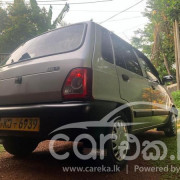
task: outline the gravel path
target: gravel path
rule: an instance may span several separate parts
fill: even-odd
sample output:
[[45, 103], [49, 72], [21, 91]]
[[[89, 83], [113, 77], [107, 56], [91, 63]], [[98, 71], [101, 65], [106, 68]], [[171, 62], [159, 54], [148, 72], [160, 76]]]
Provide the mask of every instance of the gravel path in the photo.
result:
[[[46, 141], [39, 144], [38, 148], [29, 156], [23, 159], [19, 159], [14, 157], [6, 152], [0, 153], [0, 180], [49, 180], [64, 179], [62, 180], [71, 179], [75, 180], [88, 179], [99, 180], [101, 179], [106, 180], [104, 179], [113, 180], [119, 179], [126, 180], [145, 180], [143, 179], [152, 180], [160, 180], [160, 174], [156, 173], [146, 173], [134, 172], [135, 165], [143, 166], [147, 167], [150, 166], [147, 162], [142, 159], [142, 157], [139, 157], [135, 160], [129, 162], [127, 168], [121, 172], [117, 173], [100, 173], [80, 172], [82, 173], [63, 172], [62, 167], [67, 167], [86, 166], [92, 166], [92, 162], [84, 162], [79, 160], [73, 156], [64, 161], [59, 161], [54, 159], [50, 154], [48, 150], [48, 146], [49, 142]], [[63, 142], [56, 143], [56, 147], [59, 151], [63, 151], [71, 149], [71, 143]], [[128, 174], [126, 173], [128, 168]], [[146, 140], [147, 138], [149, 136], [146, 136]]]

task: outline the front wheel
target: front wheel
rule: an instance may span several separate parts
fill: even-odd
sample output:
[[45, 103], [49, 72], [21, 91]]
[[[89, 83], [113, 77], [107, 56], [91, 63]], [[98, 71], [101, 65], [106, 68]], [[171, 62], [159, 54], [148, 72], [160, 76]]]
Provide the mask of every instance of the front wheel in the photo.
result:
[[17, 156], [21, 157], [26, 156], [31, 153], [35, 150], [38, 144], [38, 142], [36, 140], [32, 139], [16, 138], [9, 138], [4, 140], [3, 145], [6, 151], [11, 154], [15, 156]]
[[170, 137], [178, 135], [177, 134], [177, 119], [176, 115], [172, 113], [169, 118], [168, 124], [167, 125], [164, 129], [164, 132], [167, 137]]

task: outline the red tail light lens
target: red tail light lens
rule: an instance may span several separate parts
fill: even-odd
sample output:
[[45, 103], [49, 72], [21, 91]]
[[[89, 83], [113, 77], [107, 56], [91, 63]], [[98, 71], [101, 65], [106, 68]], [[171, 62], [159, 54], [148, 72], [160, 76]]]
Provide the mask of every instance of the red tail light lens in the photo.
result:
[[69, 74], [66, 79], [63, 87], [62, 94], [63, 99], [67, 100], [82, 99], [87, 99], [91, 98], [92, 94], [92, 74], [91, 69], [85, 68], [76, 68], [78, 69], [73, 69]]

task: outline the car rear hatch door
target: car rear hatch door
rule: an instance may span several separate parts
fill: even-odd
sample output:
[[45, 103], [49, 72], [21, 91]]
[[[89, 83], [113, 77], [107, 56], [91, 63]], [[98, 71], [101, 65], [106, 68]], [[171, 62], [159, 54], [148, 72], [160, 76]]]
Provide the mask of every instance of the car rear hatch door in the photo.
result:
[[46, 33], [31, 40], [27, 42], [22, 45], [13, 53], [11, 55], [8, 60], [1, 64], [0, 73], [0, 105], [24, 104], [50, 102], [60, 102], [62, 99], [61, 94], [61, 90], [64, 82], [69, 72], [74, 68], [83, 66], [84, 58], [83, 53], [86, 46], [85, 44], [86, 24], [81, 23], [79, 24], [73, 25], [55, 30], [51, 32]]
[[70, 59], [49, 61], [47, 57], [42, 60], [38, 60], [38, 62], [30, 61], [15, 64], [10, 67], [5, 67], [1, 68], [0, 73], [0, 105], [23, 104], [35, 103], [50, 102], [58, 102], [62, 100], [61, 95], [61, 90], [65, 79], [68, 74], [72, 68], [76, 67], [81, 66], [81, 60], [72, 60]]

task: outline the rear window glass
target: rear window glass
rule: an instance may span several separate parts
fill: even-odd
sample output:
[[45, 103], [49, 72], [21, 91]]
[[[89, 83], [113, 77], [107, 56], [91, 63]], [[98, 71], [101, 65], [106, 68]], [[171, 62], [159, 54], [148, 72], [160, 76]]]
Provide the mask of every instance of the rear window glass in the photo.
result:
[[47, 33], [28, 41], [22, 45], [10, 55], [11, 56], [0, 64], [1, 66], [6, 65], [20, 61], [23, 61], [29, 59], [45, 56], [61, 53], [63, 53], [75, 50], [79, 48], [83, 41], [84, 36], [85, 32], [85, 24], [76, 24], [78, 25], [74, 25], [58, 29]]

